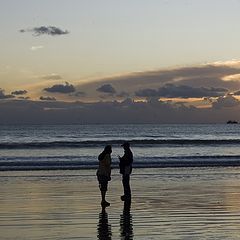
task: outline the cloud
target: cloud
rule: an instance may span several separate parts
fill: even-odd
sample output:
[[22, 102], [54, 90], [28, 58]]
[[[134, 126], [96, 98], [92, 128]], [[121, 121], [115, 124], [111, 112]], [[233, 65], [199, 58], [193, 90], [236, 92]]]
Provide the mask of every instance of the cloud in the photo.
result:
[[240, 65], [240, 60], [236, 59], [231, 59], [233, 60], [221, 61], [217, 61], [210, 63], [209, 63], [205, 65], [220, 66], [226, 66], [239, 67]]
[[43, 101], [56, 101], [56, 98], [48, 96], [40, 96], [40, 98], [39, 99]]
[[131, 95], [127, 92], [123, 91], [119, 93], [118, 92], [117, 97], [123, 98], [127, 98]]
[[3, 92], [6, 92], [4, 90], [0, 88], [0, 99], [8, 99], [16, 97], [13, 95], [7, 94], [7, 95]]
[[107, 94], [111, 94], [111, 95], [116, 93], [116, 91], [111, 84], [105, 84], [96, 89], [98, 92], [107, 93]]
[[33, 34], [34, 36], [47, 35], [55, 36], [69, 34], [69, 31], [67, 30], [64, 31], [57, 27], [53, 26], [39, 26], [41, 27], [36, 27], [28, 29], [22, 29], [18, 32], [24, 33], [29, 32], [33, 32]]
[[152, 89], [142, 89], [140, 90], [135, 92], [135, 95], [139, 97], [159, 97], [159, 94], [158, 90]]
[[238, 96], [240, 96], [240, 90], [239, 90], [235, 92], [234, 91], [233, 95]]
[[[240, 89], [240, 81], [235, 78], [231, 77], [226, 80], [229, 76], [240, 74], [239, 64], [229, 65], [228, 63], [216, 66], [212, 64], [187, 67], [180, 67], [172, 69], [164, 69], [160, 70], [126, 74], [98, 79], [81, 79], [77, 82], [71, 82], [74, 86], [74, 88], [66, 94], [58, 95], [57, 100], [71, 101], [77, 98], [87, 102], [91, 102], [99, 100], [122, 100], [127, 97], [139, 100], [145, 98], [168, 96], [175, 97], [174, 101], [179, 101], [178, 97], [184, 98], [184, 101], [189, 103], [192, 99], [188, 99], [188, 97], [199, 97], [199, 103], [195, 102], [196, 106], [201, 104], [202, 97], [210, 98], [212, 96], [217, 97], [236, 92]], [[39, 81], [32, 84], [28, 89], [31, 93], [31, 97], [34, 98], [44, 95], [57, 96], [46, 92], [64, 93], [67, 91], [57, 91], [59, 85], [65, 85], [63, 81], [58, 81], [62, 79], [58, 72], [53, 73], [49, 72], [49, 74], [37, 76], [38, 79], [43, 79], [48, 81]], [[40, 91], [47, 89], [44, 93]], [[171, 85], [166, 86], [166, 84], [172, 84], [172, 88]], [[163, 92], [159, 92], [160, 88]], [[96, 91], [97, 88], [101, 91]], [[194, 91], [191, 93], [188, 91]], [[56, 84], [57, 86], [52, 86]]]
[[43, 46], [33, 46], [29, 49], [33, 51], [34, 51], [44, 48]]
[[23, 95], [27, 94], [27, 91], [25, 90], [17, 90], [10, 93], [13, 95]]
[[234, 75], [229, 75], [225, 77], [224, 76], [224, 80], [228, 80], [226, 81], [233, 80], [240, 80], [240, 74], [232, 74]]
[[71, 83], [70, 85], [67, 81], [64, 86], [64, 84], [57, 84], [52, 86], [52, 87], [42, 89], [45, 90], [43, 91], [54, 93], [61, 93], [65, 94], [75, 92], [76, 89], [75, 88]]
[[86, 93], [82, 91], [80, 91], [73, 93], [69, 94], [69, 96], [78, 97], [82, 97], [86, 95]]
[[18, 99], [25, 100], [29, 100], [31, 98], [27, 96], [25, 97], [21, 96], [19, 97], [18, 98]]
[[155, 97], [176, 98], [194, 98], [211, 97], [215, 97], [222, 96], [229, 90], [222, 88], [204, 88], [206, 87], [194, 88], [189, 86], [183, 85], [177, 86], [173, 84], [166, 84], [163, 86], [156, 90], [154, 89], [143, 89], [135, 92], [136, 96], [141, 97]]
[[181, 80], [176, 83], [179, 85], [185, 85], [193, 87], [209, 87], [207, 88], [216, 87], [224, 88], [226, 89], [233, 90], [240, 87], [240, 81], [234, 80], [226, 80], [228, 81], [219, 78], [211, 77], [201, 77], [199, 78], [198, 77], [194, 78]]
[[63, 78], [60, 76], [60, 75], [52, 73], [53, 74], [46, 75], [42, 77], [42, 79], [49, 80], [59, 80]]
[[74, 124], [117, 123], [122, 123], [126, 124], [135, 123], [224, 123], [231, 119], [240, 120], [240, 105], [238, 100], [234, 99], [230, 96], [224, 97], [219, 97], [216, 104], [220, 104], [221, 108], [211, 107], [201, 109], [191, 106], [186, 106], [183, 104], [177, 104], [167, 101], [160, 101], [156, 99], [152, 99], [146, 102], [137, 102], [130, 99], [120, 102], [115, 101], [86, 103], [80, 102], [45, 101], [33, 101], [27, 100], [23, 101], [15, 100], [10, 100], [0, 101], [0, 124], [8, 123], [14, 124], [18, 123], [27, 124]]
[[240, 101], [233, 96], [232, 95], [228, 95], [226, 96], [222, 96], [218, 98], [215, 102], [212, 102], [212, 107], [217, 109], [226, 108], [230, 108], [235, 107], [240, 105]]
[[167, 83], [176, 85], [180, 85], [189, 86], [193, 88], [205, 88], [209, 89], [214, 88], [222, 88], [227, 89], [230, 91], [236, 91], [236, 89], [240, 89], [240, 82], [235, 79], [231, 78], [231, 80], [224, 80], [229, 76], [240, 74], [240, 63], [239, 61], [235, 64], [232, 62], [228, 62], [219, 64], [215, 63], [188, 67], [182, 67], [170, 69], [166, 69], [153, 71], [139, 72], [109, 77], [98, 79], [89, 83], [83, 84], [82, 83], [75, 87], [88, 93], [89, 98], [91, 96], [96, 99], [98, 97], [95, 90], [102, 85], [109, 85], [114, 86], [114, 88], [118, 89], [118, 92], [127, 92], [130, 96], [134, 96], [135, 92], [139, 91], [141, 89], [158, 89], [162, 87]]

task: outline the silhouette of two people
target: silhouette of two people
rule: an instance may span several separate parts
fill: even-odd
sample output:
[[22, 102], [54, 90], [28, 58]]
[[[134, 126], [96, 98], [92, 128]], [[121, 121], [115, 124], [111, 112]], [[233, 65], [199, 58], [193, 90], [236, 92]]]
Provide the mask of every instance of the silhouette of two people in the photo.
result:
[[[98, 156], [99, 164], [98, 168], [97, 173], [96, 173], [99, 184], [99, 188], [101, 192], [101, 205], [102, 207], [106, 207], [110, 206], [110, 203], [106, 201], [106, 195], [108, 188], [108, 183], [111, 179], [111, 164], [112, 162], [111, 157], [112, 149], [111, 145], [107, 145], [104, 149], [102, 153]], [[131, 201], [130, 174], [131, 176], [132, 170], [133, 156], [132, 151], [131, 151], [129, 142], [125, 142], [120, 146], [122, 146], [124, 150], [124, 154], [122, 157], [118, 156], [119, 158], [119, 163], [120, 173], [122, 176], [122, 183], [123, 187], [124, 195], [121, 196], [121, 200], [124, 201]]]
[[[133, 233], [132, 216], [130, 212], [131, 206], [131, 199], [130, 176], [132, 172], [133, 155], [128, 142], [124, 142], [121, 146], [122, 146], [124, 150], [124, 154], [121, 158], [119, 155], [119, 160], [120, 174], [122, 174], [122, 183], [123, 187], [124, 195], [121, 196], [121, 200], [124, 201], [123, 212], [120, 216], [120, 233], [121, 239], [129, 240], [133, 239]], [[106, 201], [106, 195], [108, 188], [108, 183], [111, 179], [111, 161], [112, 163], [111, 157], [112, 149], [111, 145], [107, 145], [102, 152], [98, 157], [99, 162], [99, 166], [96, 174], [99, 184], [99, 188], [101, 192], [101, 202], [102, 210], [99, 214], [99, 221], [97, 229], [98, 233], [97, 237], [100, 240], [111, 240], [112, 238], [111, 224], [109, 224], [108, 219], [108, 214], [105, 209], [111, 204]]]

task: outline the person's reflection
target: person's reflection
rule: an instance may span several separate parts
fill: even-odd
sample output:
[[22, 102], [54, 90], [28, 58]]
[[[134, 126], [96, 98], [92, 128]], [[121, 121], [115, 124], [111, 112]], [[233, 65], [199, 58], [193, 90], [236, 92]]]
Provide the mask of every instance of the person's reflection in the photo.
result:
[[98, 234], [97, 236], [99, 240], [111, 240], [112, 238], [111, 239], [112, 234], [111, 230], [111, 226], [108, 222], [108, 215], [106, 211], [105, 212], [105, 207], [103, 207], [101, 212], [99, 214], [99, 222], [97, 228]]
[[133, 231], [132, 216], [130, 212], [131, 205], [131, 201], [124, 201], [123, 215], [122, 213], [120, 216], [120, 235], [122, 240], [132, 240], [133, 238]]

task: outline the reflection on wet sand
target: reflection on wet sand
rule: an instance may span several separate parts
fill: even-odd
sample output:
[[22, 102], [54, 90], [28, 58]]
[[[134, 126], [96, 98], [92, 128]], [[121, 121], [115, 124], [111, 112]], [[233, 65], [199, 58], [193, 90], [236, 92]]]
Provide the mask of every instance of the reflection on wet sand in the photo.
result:
[[99, 220], [97, 228], [97, 234], [98, 232], [97, 238], [100, 240], [111, 240], [112, 238], [111, 226], [108, 222], [108, 214], [103, 206], [101, 213], [100, 211], [99, 216]]
[[58, 171], [50, 172], [46, 171], [26, 172], [0, 172], [0, 225], [1, 239], [7, 240], [14, 239], [20, 240], [33, 239], [47, 240], [52, 239], [134, 239], [162, 239], [166, 240], [179, 239], [223, 239], [240, 240], [240, 205], [239, 201], [240, 195], [240, 168], [197, 168], [189, 169], [181, 168], [177, 169], [143, 169], [135, 170], [132, 180], [134, 196], [131, 205], [120, 201], [119, 196], [122, 191], [122, 187], [117, 170], [111, 183], [111, 189], [108, 196], [112, 206], [101, 211], [96, 203], [99, 199], [99, 192], [96, 182], [95, 171], [88, 170], [84, 171]]
[[130, 211], [131, 207], [131, 201], [125, 201], [124, 204], [123, 210], [123, 214], [120, 215], [120, 235], [122, 240], [132, 240], [134, 235], [133, 232], [132, 216]]

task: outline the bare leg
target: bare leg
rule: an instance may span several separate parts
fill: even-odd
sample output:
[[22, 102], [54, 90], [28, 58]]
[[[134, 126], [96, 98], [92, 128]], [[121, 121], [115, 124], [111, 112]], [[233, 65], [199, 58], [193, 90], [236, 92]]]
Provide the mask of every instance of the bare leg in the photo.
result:
[[107, 183], [105, 184], [100, 184], [99, 187], [100, 188], [102, 201], [101, 202], [102, 207], [106, 207], [110, 206], [110, 203], [107, 202], [105, 198], [106, 197], [107, 187]]
[[110, 206], [110, 203], [106, 201], [105, 197], [106, 195], [106, 191], [101, 191], [101, 195], [102, 199], [101, 203], [102, 207], [106, 207]]

